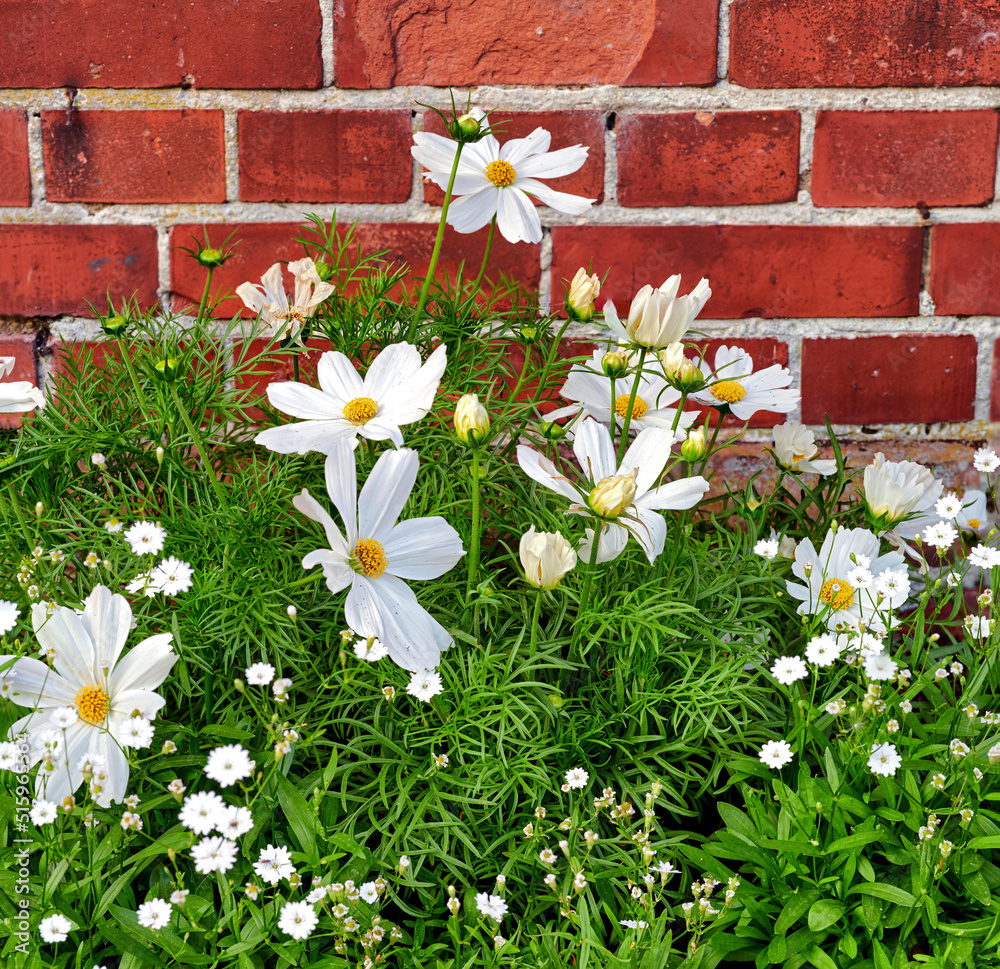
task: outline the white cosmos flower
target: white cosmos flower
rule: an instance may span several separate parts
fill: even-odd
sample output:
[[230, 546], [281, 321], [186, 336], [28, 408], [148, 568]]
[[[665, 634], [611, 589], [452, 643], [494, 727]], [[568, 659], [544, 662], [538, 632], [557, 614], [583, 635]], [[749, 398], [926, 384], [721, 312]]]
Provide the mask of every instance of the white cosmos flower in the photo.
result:
[[[54, 653], [54, 670], [34, 658], [19, 658], [0, 679], [13, 674], [12, 701], [36, 709], [10, 726], [10, 740], [25, 732], [32, 740], [47, 728], [51, 709], [74, 705], [80, 720], [64, 731], [65, 744], [53, 757], [54, 769], [36, 778], [36, 793], [58, 803], [77, 790], [84, 778], [80, 764], [89, 754], [102, 757], [108, 776], [96, 800], [103, 808], [124, 799], [130, 767], [117, 738], [119, 730], [125, 727], [135, 711], [148, 720], [153, 720], [166, 701], [153, 690], [161, 684], [178, 658], [171, 648], [171, 633], [150, 636], [122, 655], [133, 617], [127, 600], [98, 585], [92, 592], [81, 615], [68, 608], [58, 606], [51, 615], [36, 604], [32, 609], [33, 627], [41, 649]], [[43, 754], [35, 747], [29, 758], [29, 767], [39, 761]], [[0, 657], [1, 668], [9, 657]]]
[[794, 472], [827, 475], [834, 473], [837, 468], [836, 460], [830, 459], [812, 460], [819, 450], [814, 442], [814, 433], [801, 423], [787, 423], [774, 426], [773, 430], [775, 445], [774, 451], [779, 464]]
[[627, 320], [620, 321], [614, 302], [608, 301], [603, 309], [605, 323], [620, 342], [649, 349], [663, 349], [680, 341], [711, 295], [708, 279], [702, 278], [692, 292], [682, 297], [677, 296], [681, 278], [679, 274], [670, 277], [656, 290], [650, 285], [643, 286], [633, 298]]
[[[41, 390], [27, 381], [13, 381], [9, 382], [0, 382], [0, 412], [5, 413], [26, 412], [38, 407], [45, 407], [45, 399]], [[15, 357], [0, 357], [0, 380], [12, 372], [16, 361]]]
[[[674, 438], [670, 429], [648, 428], [640, 432], [624, 456], [620, 468], [616, 468], [615, 452], [607, 429], [592, 419], [585, 418], [573, 442], [574, 454], [587, 475], [581, 488], [575, 487], [550, 460], [534, 449], [523, 445], [517, 448], [518, 463], [529, 477], [573, 502], [566, 512], [602, 518], [597, 562], [611, 561], [621, 554], [631, 533], [652, 563], [663, 550], [667, 526], [659, 510], [692, 508], [709, 489], [709, 482], [701, 476], [683, 478], [656, 486], [669, 457]], [[594, 533], [588, 529], [588, 535], [580, 547], [584, 561], [589, 561]]]
[[[923, 528], [939, 520], [935, 508], [944, 486], [935, 479], [929, 468], [909, 460], [897, 462], [886, 461], [883, 453], [879, 452], [863, 472], [864, 499], [873, 518], [883, 520], [886, 529], [892, 528], [901, 539], [913, 539]], [[906, 521], [902, 521], [907, 515], [915, 515]]]
[[299, 511], [323, 525], [330, 547], [313, 551], [302, 560], [306, 570], [320, 564], [329, 590], [335, 594], [349, 587], [345, 608], [347, 624], [361, 636], [378, 638], [398, 665], [413, 672], [438, 667], [441, 651], [452, 645], [452, 637], [420, 604], [404, 580], [436, 579], [454, 567], [464, 553], [459, 534], [440, 516], [397, 521], [415, 482], [418, 465], [417, 452], [406, 448], [381, 454], [358, 496], [355, 455], [352, 449], [345, 449], [338, 455], [327, 456], [325, 466], [327, 490], [345, 526], [346, 538], [327, 511], [305, 490], [292, 501]]
[[[507, 241], [536, 243], [542, 240], [541, 222], [531, 196], [559, 211], [578, 216], [588, 211], [595, 200], [556, 191], [537, 179], [568, 175], [580, 169], [587, 158], [588, 148], [578, 145], [549, 152], [551, 134], [539, 126], [526, 138], [508, 140], [502, 147], [491, 133], [477, 142], [465, 144], [460, 157], [447, 221], [458, 233], [471, 233], [483, 228], [496, 216], [498, 229]], [[430, 132], [416, 132], [411, 150], [413, 157], [427, 169], [423, 177], [446, 190], [453, 165], [458, 142]], [[480, 108], [471, 112], [486, 129], [490, 123]]]
[[268, 327], [265, 336], [286, 339], [299, 339], [301, 329], [323, 301], [335, 291], [333, 285], [322, 281], [312, 259], [305, 258], [289, 263], [287, 268], [295, 277], [294, 300], [290, 303], [285, 293], [280, 262], [273, 264], [261, 279], [261, 285], [245, 282], [236, 288], [236, 293], [248, 308], [261, 317]]
[[960, 530], [974, 532], [981, 536], [986, 534], [991, 524], [987, 516], [987, 495], [979, 489], [970, 489], [964, 493], [958, 513], [954, 516], [956, 524]]
[[559, 584], [564, 576], [577, 565], [577, 554], [567, 539], [560, 534], [543, 532], [537, 533], [533, 524], [530, 529], [522, 535], [519, 544], [519, 556], [528, 583], [539, 589], [553, 589]]
[[423, 364], [416, 346], [403, 342], [385, 347], [371, 364], [363, 380], [347, 356], [337, 351], [328, 351], [321, 356], [317, 368], [318, 388], [292, 381], [268, 384], [267, 392], [270, 403], [280, 411], [302, 418], [301, 422], [266, 429], [256, 435], [255, 442], [277, 452], [305, 454], [311, 450], [329, 454], [345, 443], [356, 446], [358, 435], [373, 440], [391, 440], [398, 448], [404, 443], [400, 426], [421, 420], [429, 411], [446, 366], [446, 346], [440, 345]]
[[721, 409], [727, 407], [734, 416], [743, 421], [749, 420], [758, 410], [788, 413], [798, 405], [800, 398], [799, 390], [787, 388], [792, 378], [788, 370], [776, 364], [754, 373], [752, 357], [745, 351], [736, 347], [720, 346], [716, 353], [713, 367], [708, 366], [707, 358], [699, 362], [703, 377], [711, 385], [691, 396], [691, 400]]
[[[634, 376], [614, 381], [615, 396], [612, 401], [612, 381], [602, 372], [601, 361], [604, 354], [599, 348], [586, 364], [573, 366], [559, 394], [573, 404], [548, 413], [545, 419], [550, 421], [573, 415], [581, 419], [588, 416], [605, 425], [610, 425], [613, 411], [618, 428], [622, 426], [634, 383]], [[680, 393], [669, 385], [663, 376], [644, 368], [633, 406], [630, 429], [637, 432], [649, 427], [672, 428], [677, 419], [678, 440], [684, 440], [684, 432], [698, 417], [698, 411], [681, 411], [679, 419], [677, 409], [670, 406], [680, 400]]]
[[880, 573], [888, 569], [900, 569], [903, 565], [902, 554], [895, 551], [879, 556], [880, 543], [875, 535], [864, 529], [841, 529], [829, 531], [818, 554], [810, 539], [803, 539], [796, 548], [792, 572], [802, 583], [786, 580], [788, 594], [799, 601], [798, 613], [824, 616], [831, 630], [841, 626], [856, 628], [861, 621], [877, 629], [884, 628], [884, 622], [878, 613], [896, 609], [906, 601], [907, 594], [901, 586], [895, 594], [884, 594], [880, 602], [877, 589], [854, 589], [847, 580], [848, 574], [857, 568], [858, 563], [867, 560], [867, 567], [873, 573]]

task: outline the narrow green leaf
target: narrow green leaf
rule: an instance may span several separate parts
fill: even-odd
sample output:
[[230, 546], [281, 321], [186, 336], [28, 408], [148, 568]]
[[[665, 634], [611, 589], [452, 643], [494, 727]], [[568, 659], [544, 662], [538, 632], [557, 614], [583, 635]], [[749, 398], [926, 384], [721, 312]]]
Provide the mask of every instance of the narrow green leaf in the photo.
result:
[[816, 969], [839, 969], [837, 963], [828, 955], [813, 944], [804, 953], [809, 960]]
[[824, 898], [815, 902], [810, 908], [808, 914], [808, 925], [811, 930], [817, 932], [825, 930], [840, 920], [845, 911], [846, 907], [842, 901]]
[[784, 935], [809, 909], [819, 898], [820, 894], [818, 890], [812, 889], [794, 894], [786, 904], [781, 914], [775, 922], [774, 931], [776, 935]]
[[901, 905], [911, 906], [917, 903], [915, 897], [898, 886], [881, 883], [863, 883], [852, 887], [849, 891], [850, 894], [858, 894], [869, 895]]

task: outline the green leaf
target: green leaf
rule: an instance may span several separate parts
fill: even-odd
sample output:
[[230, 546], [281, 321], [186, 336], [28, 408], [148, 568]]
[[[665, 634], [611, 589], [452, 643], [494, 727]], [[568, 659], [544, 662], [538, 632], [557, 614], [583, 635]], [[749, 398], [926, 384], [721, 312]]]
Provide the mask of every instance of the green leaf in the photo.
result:
[[824, 851], [828, 854], [846, 850], [854, 851], [858, 847], [880, 840], [884, 832], [880, 829], [876, 830], [859, 832], [836, 840], [827, 846]]
[[975, 850], [1000, 848], [1000, 835], [991, 835], [987, 836], [981, 836], [974, 838], [968, 843], [966, 847]]
[[774, 964], [784, 962], [787, 955], [787, 946], [785, 936], [782, 934], [774, 937], [767, 948], [767, 958], [770, 963]]
[[917, 903], [914, 896], [895, 885], [880, 883], [862, 883], [854, 886], [849, 890], [849, 894], [859, 894], [868, 895], [902, 905], [911, 906]]
[[817, 901], [810, 907], [808, 914], [808, 925], [811, 930], [816, 932], [825, 930], [840, 920], [847, 908], [842, 901], [824, 898]]
[[775, 922], [774, 931], [776, 935], [784, 935], [809, 909], [820, 897], [820, 893], [816, 888], [794, 894], [786, 904], [781, 914]]
[[873, 958], [875, 969], [892, 969], [892, 963], [885, 946], [877, 940], [873, 940]]
[[317, 828], [317, 820], [308, 803], [302, 795], [283, 774], [276, 773], [278, 799], [283, 811], [288, 819], [299, 845], [299, 849], [305, 854], [314, 859], [319, 858], [316, 844]]
[[862, 916], [868, 932], [871, 933], [880, 925], [882, 916], [882, 908], [877, 899], [868, 895], [864, 895], [862, 899]]
[[828, 955], [814, 944], [804, 951], [805, 955], [816, 969], [839, 969], [836, 962]]
[[759, 839], [759, 833], [750, 818], [743, 812], [734, 806], [724, 802], [719, 802], [718, 807], [719, 814], [726, 826], [736, 833], [754, 842]]
[[828, 747], [824, 752], [824, 762], [826, 770], [826, 776], [833, 790], [839, 789], [839, 773], [837, 769], [832, 749]]

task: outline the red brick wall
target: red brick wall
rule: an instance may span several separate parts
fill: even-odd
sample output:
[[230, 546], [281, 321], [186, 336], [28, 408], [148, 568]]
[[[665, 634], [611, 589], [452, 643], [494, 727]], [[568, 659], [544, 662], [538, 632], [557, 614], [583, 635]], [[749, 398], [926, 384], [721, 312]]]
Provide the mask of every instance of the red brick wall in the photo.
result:
[[[413, 130], [439, 130], [439, 122], [415, 102], [446, 104], [448, 84], [466, 91], [516, 138], [540, 123], [553, 132], [553, 148], [582, 142], [591, 148], [586, 166], [554, 187], [598, 199], [590, 215], [577, 219], [542, 208], [543, 244], [496, 247], [496, 266], [537, 287], [558, 308], [565, 280], [583, 263], [610, 274], [604, 295], [624, 305], [637, 287], [683, 272], [685, 290], [707, 274], [714, 290], [702, 328], [714, 339], [751, 339], [790, 364], [804, 393], [799, 418], [820, 425], [825, 415], [854, 437], [895, 437], [920, 442], [987, 438], [1000, 411], [994, 314], [1000, 314], [1000, 208], [995, 201], [1000, 73], [1000, 0], [606, 0], [515, 0], [500, 7], [482, 0], [202, 0], [0, 0], [0, 332], [0, 353], [19, 352], [19, 373], [48, 374], [53, 346], [71, 336], [94, 336], [89, 304], [133, 295], [180, 311], [200, 294], [203, 277], [175, 247], [206, 226], [216, 242], [236, 228], [240, 254], [217, 275], [228, 288], [258, 277], [275, 259], [297, 257], [296, 225], [306, 211], [361, 224], [360, 239], [423, 271], [429, 256], [441, 192], [422, 185], [409, 153]], [[485, 236], [448, 233], [444, 268], [479, 259]]]

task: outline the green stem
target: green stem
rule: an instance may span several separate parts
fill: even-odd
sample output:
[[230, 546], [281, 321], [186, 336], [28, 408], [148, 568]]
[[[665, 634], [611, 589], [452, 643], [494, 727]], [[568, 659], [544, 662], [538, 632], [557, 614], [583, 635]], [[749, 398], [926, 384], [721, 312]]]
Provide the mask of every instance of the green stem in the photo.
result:
[[485, 274], [492, 247], [497, 219], [495, 214], [491, 221], [482, 264], [478, 275], [472, 289], [473, 296], [479, 291]]
[[698, 473], [703, 476], [709, 460], [713, 452], [713, 449], [723, 422], [723, 415], [719, 412], [717, 421], [703, 459]]
[[207, 471], [218, 502], [224, 509], [228, 510], [229, 504], [226, 494], [218, 478], [210, 455], [206, 449], [197, 430], [179, 396], [176, 385], [171, 382], [170, 387], [174, 402], [177, 408], [195, 447], [199, 453], [204, 466]]
[[[637, 396], [641, 378], [644, 361], [648, 350], [644, 346], [640, 351], [640, 356], [623, 423], [621, 438], [622, 445], [617, 456], [616, 467], [620, 467], [623, 458], [628, 445], [628, 437], [634, 405]], [[611, 407], [614, 408], [614, 402]]]
[[129, 353], [123, 338], [119, 338], [119, 349], [128, 371], [142, 409], [144, 418], [152, 424], [152, 413], [147, 400], [142, 390]]
[[209, 266], [207, 276], [206, 282], [199, 307], [197, 318], [197, 323], [200, 324], [207, 308], [210, 295], [210, 288], [214, 267]]
[[436, 268], [442, 245], [452, 191], [463, 147], [463, 142], [457, 142], [455, 156], [444, 198], [438, 230], [434, 247], [431, 258], [416, 307], [408, 336], [408, 341], [412, 342], [416, 334], [416, 330], [427, 299], [431, 282]]
[[474, 448], [472, 452], [472, 466], [471, 470], [472, 482], [472, 506], [471, 510], [472, 530], [468, 563], [468, 576], [466, 602], [470, 602], [476, 582], [480, 553], [480, 532], [481, 528], [479, 492], [479, 477], [480, 469], [478, 448]]
[[600, 519], [594, 519], [594, 534], [588, 570], [585, 575], [584, 582], [580, 597], [577, 617], [577, 621], [574, 625], [574, 630], [570, 653], [571, 663], [578, 652], [579, 641], [582, 634], [583, 626], [582, 619], [590, 596], [594, 575], [596, 571], [599, 548], [599, 540], [604, 524]]
[[615, 390], [616, 378], [612, 376], [610, 379], [611, 394], [610, 417], [610, 434], [613, 449], [617, 452], [615, 445], [616, 427], [616, 419], [617, 415], [616, 408], [616, 399]]
[[543, 590], [539, 587], [536, 592], [536, 599], [533, 612], [529, 653], [530, 657], [535, 654], [540, 613]]
[[298, 351], [293, 352], [293, 380], [299, 383], [300, 379], [299, 360]]

